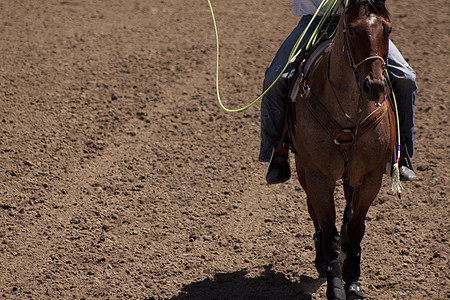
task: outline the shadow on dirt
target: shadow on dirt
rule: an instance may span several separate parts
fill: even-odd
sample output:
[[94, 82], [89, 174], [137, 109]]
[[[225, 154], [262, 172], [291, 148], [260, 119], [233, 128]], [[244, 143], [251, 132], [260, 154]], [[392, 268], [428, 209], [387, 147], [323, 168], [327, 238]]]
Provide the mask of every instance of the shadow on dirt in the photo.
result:
[[321, 279], [316, 279], [303, 275], [300, 276], [300, 282], [293, 282], [286, 278], [284, 274], [272, 271], [271, 266], [264, 266], [264, 270], [260, 276], [255, 278], [247, 278], [246, 275], [248, 274], [246, 270], [237, 271], [232, 273], [225, 273], [217, 274], [213, 280], [209, 279], [192, 283], [184, 287], [180, 293], [172, 299], [174, 300], [187, 299], [312, 299], [311, 293], [315, 293], [325, 281]]

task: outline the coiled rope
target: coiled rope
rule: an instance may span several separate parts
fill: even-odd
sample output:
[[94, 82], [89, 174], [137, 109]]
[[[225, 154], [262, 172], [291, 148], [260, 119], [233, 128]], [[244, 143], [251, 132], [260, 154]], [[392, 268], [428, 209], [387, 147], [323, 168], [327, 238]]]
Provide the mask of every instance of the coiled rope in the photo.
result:
[[[310, 21], [294, 45], [293, 49], [292, 49], [285, 65], [276, 78], [266, 90], [249, 104], [243, 107], [236, 109], [230, 109], [225, 107], [220, 96], [219, 79], [219, 39], [217, 25], [212, 5], [210, 0], [207, 0], [210, 10], [215, 33], [216, 51], [215, 81], [216, 94], [220, 107], [227, 112], [240, 112], [246, 110], [260, 100], [275, 84], [283, 74], [290, 63], [295, 62], [298, 56], [303, 50], [307, 50], [316, 44], [320, 39], [320, 30], [330, 15], [336, 12], [340, 3], [346, 0], [323, 0]], [[299, 46], [311, 25], [320, 12], [328, 3], [330, 5], [327, 8], [313, 32], [306, 42], [303, 47], [299, 48]]]

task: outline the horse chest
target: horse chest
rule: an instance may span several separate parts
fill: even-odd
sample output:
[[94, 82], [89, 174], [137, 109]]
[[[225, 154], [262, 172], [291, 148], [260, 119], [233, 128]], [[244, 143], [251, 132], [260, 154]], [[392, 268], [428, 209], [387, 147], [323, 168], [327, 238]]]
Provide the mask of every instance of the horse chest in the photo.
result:
[[[341, 120], [337, 121], [332, 114], [313, 94], [296, 103], [295, 111], [296, 115], [295, 134], [297, 141], [297, 153], [308, 158], [303, 162], [311, 165], [323, 172], [333, 171], [333, 177], [340, 178], [346, 174], [358, 174], [366, 172], [380, 165], [388, 158], [390, 137], [385, 134], [385, 127], [389, 125], [387, 116], [389, 105], [385, 102], [371, 112], [364, 114], [359, 122], [349, 122], [350, 126], [344, 127]], [[353, 175], [357, 181], [359, 176]]]

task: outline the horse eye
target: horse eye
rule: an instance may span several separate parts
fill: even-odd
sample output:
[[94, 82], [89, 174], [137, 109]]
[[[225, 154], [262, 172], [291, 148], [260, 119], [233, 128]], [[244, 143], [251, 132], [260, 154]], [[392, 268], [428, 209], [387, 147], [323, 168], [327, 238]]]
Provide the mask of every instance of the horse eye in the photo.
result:
[[347, 27], [346, 30], [349, 34], [350, 36], [354, 37], [356, 34], [356, 32], [355, 28], [351, 27]]
[[392, 27], [387, 27], [385, 30], [385, 35], [388, 36], [390, 35], [392, 31]]

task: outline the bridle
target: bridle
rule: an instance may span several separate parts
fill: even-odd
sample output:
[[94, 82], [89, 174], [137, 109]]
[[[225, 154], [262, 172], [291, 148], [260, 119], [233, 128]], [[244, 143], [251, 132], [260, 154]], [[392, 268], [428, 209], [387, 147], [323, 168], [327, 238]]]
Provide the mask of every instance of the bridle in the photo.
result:
[[365, 58], [361, 61], [357, 63], [355, 63], [349, 44], [347, 34], [347, 27], [345, 15], [345, 1], [342, 2], [343, 8], [343, 29], [344, 39], [343, 52], [346, 47], [350, 64], [355, 74], [356, 79], [358, 83], [358, 80], [357, 71], [360, 66], [369, 61], [376, 60], [381, 60], [382, 62], [382, 67], [384, 71], [386, 67], [386, 63], [384, 58], [380, 56], [377, 55], [369, 56]]
[[[377, 60], [381, 60], [384, 77], [384, 80], [389, 84], [387, 71], [386, 66], [386, 62], [384, 58], [378, 55], [369, 56], [363, 59], [359, 62], [355, 63], [349, 44], [347, 34], [347, 27], [345, 15], [346, 9], [345, 4], [345, 0], [341, 1], [342, 8], [343, 28], [344, 42], [343, 46], [342, 51], [345, 51], [345, 47], [347, 49], [347, 53], [350, 65], [354, 73], [355, 79], [358, 86], [358, 91], [360, 88], [360, 84], [357, 72], [358, 68], [369, 61]], [[328, 55], [328, 80], [332, 88], [333, 92], [342, 111], [347, 118], [351, 118], [344, 110], [335, 92], [330, 76], [330, 59], [331, 55]], [[361, 112], [362, 99], [359, 96], [358, 107], [358, 113]], [[384, 93], [384, 98], [386, 99], [388, 91], [387, 92], [385, 88]], [[373, 5], [371, 1], [369, 1], [369, 5]], [[377, 100], [376, 102], [377, 106], [380, 106]]]

